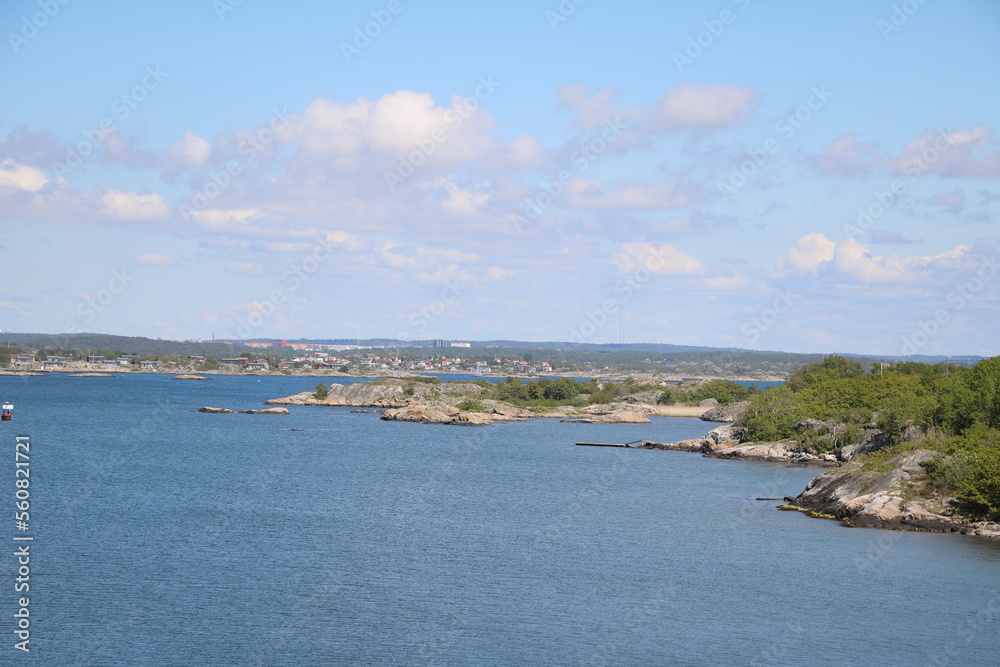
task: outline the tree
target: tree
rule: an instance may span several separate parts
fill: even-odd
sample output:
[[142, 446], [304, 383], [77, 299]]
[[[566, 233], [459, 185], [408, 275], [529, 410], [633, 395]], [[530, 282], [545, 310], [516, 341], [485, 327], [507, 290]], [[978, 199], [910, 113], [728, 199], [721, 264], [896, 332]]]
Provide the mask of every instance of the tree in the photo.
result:
[[721, 404], [725, 404], [746, 399], [750, 394], [750, 390], [743, 386], [734, 382], [723, 380], [711, 380], [704, 383], [691, 393], [688, 400], [694, 402], [699, 402], [710, 398], [714, 398]]
[[860, 363], [837, 355], [832, 355], [819, 362], [805, 365], [797, 369], [788, 380], [787, 385], [794, 391], [800, 391], [806, 387], [827, 380], [861, 377], [864, 373]]
[[325, 400], [328, 395], [328, 388], [322, 381], [316, 385], [315, 389], [314, 398], [318, 400]]
[[749, 440], [758, 441], [773, 441], [788, 438], [794, 434], [793, 427], [797, 420], [795, 412], [803, 400], [787, 386], [770, 388], [751, 397], [749, 406], [739, 418], [738, 424], [747, 428]]
[[968, 385], [972, 392], [972, 406], [974, 410], [976, 419], [992, 428], [1000, 428], [1000, 356], [983, 360], [974, 366], [968, 378]]
[[543, 398], [561, 401], [569, 400], [579, 395], [580, 389], [579, 385], [574, 381], [566, 378], [562, 378], [550, 384], [543, 389]]
[[925, 427], [929, 425], [935, 405], [932, 397], [925, 395], [918, 395], [914, 392], [907, 392], [889, 399], [879, 408], [876, 424], [878, 428], [886, 433], [895, 443], [900, 441], [906, 427], [911, 426]]

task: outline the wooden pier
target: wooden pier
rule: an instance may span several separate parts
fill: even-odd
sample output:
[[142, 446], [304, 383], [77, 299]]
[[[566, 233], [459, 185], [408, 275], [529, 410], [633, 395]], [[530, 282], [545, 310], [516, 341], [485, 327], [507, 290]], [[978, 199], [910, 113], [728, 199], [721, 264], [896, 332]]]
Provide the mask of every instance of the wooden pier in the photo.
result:
[[635, 446], [643, 446], [652, 442], [645, 439], [641, 439], [624, 443], [611, 443], [589, 442], [576, 442], [576, 446], [610, 447], [625, 448], [632, 448]]

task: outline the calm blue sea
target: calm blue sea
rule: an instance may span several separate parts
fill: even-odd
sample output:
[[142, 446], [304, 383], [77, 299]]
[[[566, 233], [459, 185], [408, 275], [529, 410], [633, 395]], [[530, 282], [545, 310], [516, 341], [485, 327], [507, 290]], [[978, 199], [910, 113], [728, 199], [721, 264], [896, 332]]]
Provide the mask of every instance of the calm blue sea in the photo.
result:
[[[312, 389], [316, 378], [219, 377], [207, 382], [174, 381], [168, 376], [136, 375], [113, 379], [60, 377], [0, 378], [0, 399], [15, 403], [14, 422], [1, 424], [5, 467], [0, 492], [4, 512], [0, 628], [2, 664], [55, 665], [717, 665], [721, 664], [996, 665], [1000, 654], [1000, 544], [976, 538], [854, 529], [774, 509], [777, 502], [753, 499], [797, 494], [816, 470], [714, 460], [687, 453], [576, 447], [574, 441], [677, 440], [705, 433], [712, 425], [690, 419], [660, 419], [648, 425], [587, 425], [540, 421], [474, 428], [393, 423], [340, 408], [293, 407], [291, 416], [215, 415], [194, 412], [199, 407], [258, 408], [264, 400]], [[22, 657], [14, 648], [15, 577], [13, 503], [14, 435], [31, 437], [31, 655]]]

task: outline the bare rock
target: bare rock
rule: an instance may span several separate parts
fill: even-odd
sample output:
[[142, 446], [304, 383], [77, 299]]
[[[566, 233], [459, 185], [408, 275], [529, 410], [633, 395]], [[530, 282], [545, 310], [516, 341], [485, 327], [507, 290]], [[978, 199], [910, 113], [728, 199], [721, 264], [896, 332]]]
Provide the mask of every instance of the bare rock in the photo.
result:
[[804, 491], [793, 500], [793, 507], [813, 513], [837, 518], [852, 526], [971, 534], [1000, 538], [1000, 526], [989, 522], [970, 522], [955, 517], [953, 509], [954, 499], [927, 492], [930, 479], [921, 465], [941, 455], [937, 452], [926, 450], [913, 450], [894, 457], [879, 469], [864, 469], [860, 462], [849, 463], [838, 470], [822, 474], [811, 480]]
[[[314, 392], [304, 392], [289, 397], [267, 400], [266, 404], [283, 405], [305, 405], [380, 408], [399, 408], [408, 405], [411, 401], [416, 402], [439, 399], [445, 402], [452, 400], [458, 402], [482, 392], [482, 386], [470, 383], [436, 384], [394, 378], [375, 382], [359, 382], [348, 385], [334, 384], [329, 385], [327, 396], [321, 400], [316, 398]], [[447, 397], [443, 392], [453, 395]]]
[[828, 432], [831, 427], [830, 423], [810, 418], [806, 418], [799, 421], [791, 428], [798, 433], [805, 431], [809, 431], [816, 434]]
[[627, 403], [634, 403], [655, 405], [662, 394], [662, 391], [649, 390], [649, 391], [636, 392], [623, 397], [623, 401]]
[[258, 410], [242, 410], [238, 412], [241, 414], [255, 414], [268, 415], [291, 414], [287, 407], [275, 407], [274, 408], [270, 408]]
[[490, 412], [463, 412], [457, 408], [448, 405], [415, 403], [399, 408], [391, 408], [384, 411], [381, 419], [388, 421], [401, 421], [431, 424], [455, 425], [464, 426], [482, 426], [509, 421], [513, 418]]
[[381, 416], [381, 420], [392, 421], [402, 421], [424, 423], [449, 424], [461, 413], [457, 408], [422, 404], [417, 404], [404, 407], [386, 409]]
[[486, 401], [484, 404], [492, 414], [509, 419], [520, 419], [533, 417], [537, 415], [529, 410], [523, 409], [504, 402]]
[[[609, 415], [624, 412], [632, 412], [645, 415], [658, 414], [662, 406], [645, 403], [630, 403], [621, 401], [604, 404], [595, 404], [576, 410], [577, 413], [584, 415]], [[573, 411], [573, 409], [567, 406], [566, 410]]]
[[739, 418], [749, 405], [749, 401], [741, 401], [718, 406], [710, 409], [701, 415], [701, 419], [706, 421], [725, 422], [734, 422]]
[[646, 415], [634, 410], [622, 410], [601, 414], [597, 414], [590, 416], [562, 420], [562, 421], [574, 423], [649, 423], [650, 421]]
[[747, 429], [728, 424], [714, 428], [702, 437], [680, 441], [675, 443], [650, 443], [649, 448], [660, 449], [699, 452], [707, 454], [733, 448], [739, 446], [747, 434]]
[[184, 374], [174, 376], [173, 380], [210, 380], [210, 378], [198, 375]]
[[235, 411], [228, 409], [213, 407], [202, 407], [197, 410], [197, 412], [215, 414], [219, 414], [232, 413]]
[[782, 442], [750, 444], [729, 448], [714, 452], [707, 453], [707, 455], [717, 458], [725, 458], [769, 462], [782, 462], [815, 465], [835, 465], [835, 463], [816, 455], [800, 450], [793, 441], [783, 441]]

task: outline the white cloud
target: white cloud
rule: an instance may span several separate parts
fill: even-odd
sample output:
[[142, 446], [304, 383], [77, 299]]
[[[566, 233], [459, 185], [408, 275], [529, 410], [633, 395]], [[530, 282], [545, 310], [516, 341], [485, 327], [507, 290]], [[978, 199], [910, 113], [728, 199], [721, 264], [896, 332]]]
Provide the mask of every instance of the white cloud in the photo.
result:
[[847, 238], [835, 243], [821, 233], [812, 233], [800, 238], [786, 254], [778, 258], [776, 266], [780, 274], [785, 268], [799, 274], [827, 275], [863, 284], [903, 282], [921, 279], [927, 276], [923, 269], [945, 269], [958, 267], [971, 248], [967, 246], [958, 246], [938, 255], [902, 257], [896, 254], [874, 255], [868, 247], [853, 239]]
[[159, 219], [166, 217], [170, 214], [170, 208], [157, 192], [145, 195], [118, 190], [114, 188], [107, 188], [100, 197], [108, 213], [119, 220], [132, 221], [145, 221]]
[[787, 267], [800, 272], [816, 274], [821, 264], [833, 260], [836, 244], [821, 233], [812, 233], [798, 239], [795, 245], [783, 256], [778, 258], [776, 267], [780, 270]]
[[176, 261], [170, 256], [162, 254], [143, 254], [136, 257], [134, 261], [138, 264], [156, 266], [172, 266], [176, 264]]
[[560, 202], [571, 208], [595, 210], [614, 209], [648, 210], [672, 209], [685, 207], [693, 203], [692, 197], [682, 191], [673, 183], [668, 182], [648, 183], [623, 183], [614, 188], [607, 182], [599, 178], [576, 178], [566, 186], [566, 191]]
[[484, 206], [486, 205], [490, 198], [488, 183], [481, 183], [471, 188], [463, 188], [457, 185], [452, 179], [442, 178], [436, 180], [430, 187], [444, 190], [448, 194], [441, 202], [442, 209], [453, 217], [466, 219], [480, 217]]
[[934, 173], [944, 176], [982, 178], [995, 178], [1000, 176], [1000, 151], [996, 148], [997, 142], [991, 129], [983, 124], [967, 129], [918, 133], [906, 143], [900, 155], [892, 160], [892, 167], [899, 173], [916, 176], [926, 173]]
[[847, 276], [863, 283], [899, 282], [913, 278], [906, 261], [896, 255], [874, 256], [868, 248], [854, 239], [848, 238], [837, 243], [833, 260], [837, 269]]
[[820, 171], [833, 174], [856, 175], [876, 166], [885, 166], [897, 173], [915, 177], [931, 173], [949, 177], [994, 178], [1000, 176], [1000, 151], [997, 147], [997, 141], [991, 129], [984, 124], [967, 128], [920, 132], [912, 136], [903, 147], [902, 151], [895, 157], [883, 157], [874, 142], [857, 142], [857, 133], [851, 132], [836, 138], [827, 145], [823, 153], [813, 158], [813, 162]]
[[543, 144], [536, 138], [529, 135], [519, 135], [506, 146], [505, 152], [500, 155], [498, 167], [507, 167], [519, 171], [525, 171], [539, 168], [544, 164], [548, 156]]
[[37, 192], [49, 181], [43, 172], [35, 167], [16, 164], [12, 158], [0, 162], [0, 186], [6, 186], [32, 192]]
[[929, 202], [942, 208], [952, 213], [960, 213], [965, 206], [967, 199], [963, 192], [958, 190], [948, 192], [940, 193], [930, 198]]
[[563, 84], [557, 91], [561, 108], [574, 110], [576, 114], [572, 127], [577, 130], [592, 131], [603, 129], [609, 121], [621, 119], [629, 122], [634, 120], [643, 113], [648, 113], [648, 109], [638, 106], [616, 106], [612, 103], [619, 93], [613, 88], [603, 89], [588, 95], [589, 85], [579, 82]]
[[210, 209], [199, 211], [191, 211], [190, 215], [205, 229], [217, 231], [224, 231], [240, 227], [249, 220], [261, 215], [261, 211], [252, 208], [227, 210], [215, 209]]
[[635, 273], [641, 270], [646, 270], [653, 274], [681, 276], [702, 274], [705, 268], [698, 259], [668, 244], [657, 247], [653, 244], [644, 242], [630, 242], [622, 245], [621, 252], [612, 258], [611, 262], [617, 266], [620, 273], [625, 274]]
[[212, 151], [212, 145], [209, 141], [190, 132], [185, 135], [183, 139], [175, 143], [168, 149], [168, 153], [189, 166], [200, 166], [205, 164], [208, 160]]
[[[494, 127], [492, 116], [483, 109], [479, 101], [455, 95], [448, 106], [436, 106], [433, 97], [427, 93], [401, 90], [372, 101], [362, 97], [349, 104], [320, 98], [310, 103], [303, 113], [291, 121], [291, 127], [280, 135], [281, 141], [294, 141], [304, 154], [335, 157], [343, 167], [356, 165], [364, 158], [380, 159], [383, 168], [393, 165], [400, 158], [415, 152], [423, 153], [421, 163], [455, 164], [479, 158], [499, 147], [500, 143], [491, 133]], [[527, 149], [522, 140], [521, 150]]]
[[[227, 272], [239, 275], [259, 275], [263, 274], [263, 269], [259, 264], [246, 262], [228, 262], [226, 265]], [[248, 304], [244, 307], [249, 308], [255, 304]]]
[[650, 120], [650, 129], [661, 131], [695, 130], [727, 127], [743, 121], [751, 116], [751, 107], [758, 95], [752, 88], [732, 86], [713, 86], [684, 83], [667, 91], [659, 100], [652, 112]]
[[734, 274], [732, 275], [721, 275], [704, 279], [701, 284], [706, 288], [715, 291], [736, 291], [750, 287], [752, 283], [748, 277], [742, 274]]
[[[478, 255], [453, 249], [428, 248], [422, 247], [410, 247], [398, 242], [390, 241], [375, 249], [376, 256], [386, 265], [392, 268], [410, 271], [421, 271], [426, 274], [440, 267], [443, 262], [462, 263], [470, 263], [479, 259]], [[402, 252], [396, 252], [396, 248], [402, 250]]]
[[850, 132], [835, 139], [828, 144], [821, 155], [814, 157], [813, 162], [822, 173], [833, 174], [854, 175], [862, 172], [877, 164], [881, 164], [884, 160], [877, 154], [875, 144], [871, 142], [858, 143], [856, 132]]
[[355, 252], [367, 249], [368, 244], [356, 236], [339, 230], [329, 231], [324, 232], [324, 236], [327, 241], [342, 246], [347, 249]]
[[486, 276], [492, 280], [503, 280], [514, 275], [516, 273], [511, 270], [496, 266], [491, 266], [486, 271]]

